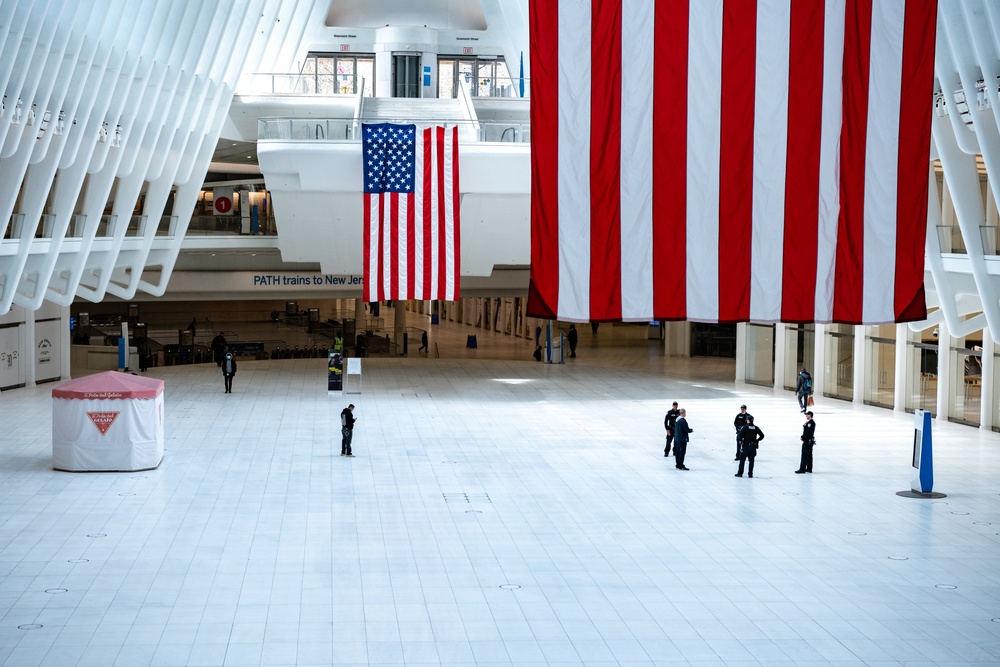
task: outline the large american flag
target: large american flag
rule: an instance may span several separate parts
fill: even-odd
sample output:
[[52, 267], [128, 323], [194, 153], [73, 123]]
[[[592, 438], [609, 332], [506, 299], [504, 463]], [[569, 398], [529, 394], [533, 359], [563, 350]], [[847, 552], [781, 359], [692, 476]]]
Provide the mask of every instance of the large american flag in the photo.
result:
[[432, 299], [453, 300], [459, 298], [460, 238], [458, 155], [458, 129], [436, 126], [419, 130], [414, 124], [363, 124], [362, 148], [364, 172], [364, 300], [369, 301], [392, 299]]
[[532, 166], [532, 229], [529, 315], [573, 321], [659, 320], [880, 323], [923, 319], [926, 314], [923, 285], [936, 15], [936, 0], [557, 0], [530, 3]]

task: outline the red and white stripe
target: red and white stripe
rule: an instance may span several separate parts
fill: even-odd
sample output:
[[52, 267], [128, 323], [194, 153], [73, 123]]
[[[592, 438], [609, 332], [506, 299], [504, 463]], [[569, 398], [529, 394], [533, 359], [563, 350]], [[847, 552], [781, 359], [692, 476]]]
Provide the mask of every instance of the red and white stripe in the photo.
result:
[[532, 73], [532, 272], [529, 314], [572, 321], [672, 319], [719, 322], [754, 321], [880, 323], [924, 318], [923, 266], [936, 10], [935, 0], [561, 0], [530, 4]]
[[416, 131], [415, 192], [411, 194], [388, 193], [364, 195], [364, 241], [365, 265], [363, 298], [367, 301], [425, 299], [455, 300], [459, 298], [460, 275], [460, 216], [458, 127], [448, 129], [437, 126]]

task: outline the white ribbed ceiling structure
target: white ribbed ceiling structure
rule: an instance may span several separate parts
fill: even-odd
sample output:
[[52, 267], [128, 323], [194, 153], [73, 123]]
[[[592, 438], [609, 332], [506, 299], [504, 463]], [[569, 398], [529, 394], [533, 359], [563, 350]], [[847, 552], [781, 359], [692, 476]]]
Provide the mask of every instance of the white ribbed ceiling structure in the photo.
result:
[[[45, 299], [66, 306], [79, 296], [97, 302], [109, 294], [130, 299], [138, 290], [158, 296], [164, 292], [238, 81], [244, 70], [263, 65], [286, 44], [296, 49], [315, 3], [271, 0], [87, 0], [0, 0], [0, 230], [0, 314], [8, 312], [13, 304], [35, 311]], [[142, 280], [143, 267], [162, 268], [155, 283]]]

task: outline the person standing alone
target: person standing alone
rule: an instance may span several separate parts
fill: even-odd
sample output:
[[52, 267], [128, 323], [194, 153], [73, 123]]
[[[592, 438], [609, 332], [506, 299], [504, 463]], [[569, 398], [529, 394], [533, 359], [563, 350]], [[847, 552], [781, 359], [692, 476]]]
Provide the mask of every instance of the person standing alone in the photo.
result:
[[812, 451], [815, 443], [815, 424], [812, 411], [808, 411], [806, 414], [807, 419], [803, 426], [803, 433], [801, 437], [802, 445], [800, 463], [799, 468], [794, 472], [797, 474], [812, 473], [813, 461]]
[[809, 398], [813, 392], [813, 382], [811, 376], [805, 368], [803, 368], [797, 378], [796, 392], [801, 412], [805, 414], [808, 407]]
[[222, 371], [224, 376], [225, 388], [225, 393], [232, 393], [232, 387], [233, 379], [237, 371], [237, 363], [232, 353], [227, 353], [221, 364]]
[[341, 412], [342, 434], [342, 447], [341, 456], [353, 457], [351, 446], [353, 434], [354, 423], [357, 421], [353, 415], [354, 404], [350, 404]]
[[684, 464], [687, 445], [689, 441], [689, 434], [694, 430], [688, 426], [686, 418], [686, 409], [680, 409], [679, 414], [674, 424], [675, 468], [682, 470], [690, 470]]
[[575, 352], [578, 341], [578, 334], [575, 325], [570, 324], [569, 331], [567, 337], [570, 350], [570, 357], [576, 357], [576, 352]]

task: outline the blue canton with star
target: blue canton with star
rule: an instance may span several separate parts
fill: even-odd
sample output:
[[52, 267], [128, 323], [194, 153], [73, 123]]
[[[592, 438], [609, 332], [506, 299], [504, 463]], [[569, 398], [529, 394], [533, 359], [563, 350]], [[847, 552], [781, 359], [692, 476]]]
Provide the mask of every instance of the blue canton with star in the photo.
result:
[[364, 193], [368, 194], [389, 193], [401, 193], [408, 194], [414, 192], [415, 134], [416, 126], [412, 124], [406, 125], [382, 123], [380, 124], [363, 124]]

